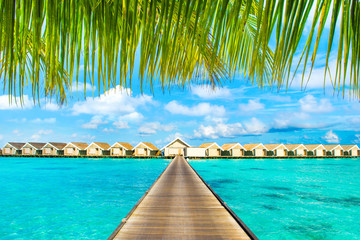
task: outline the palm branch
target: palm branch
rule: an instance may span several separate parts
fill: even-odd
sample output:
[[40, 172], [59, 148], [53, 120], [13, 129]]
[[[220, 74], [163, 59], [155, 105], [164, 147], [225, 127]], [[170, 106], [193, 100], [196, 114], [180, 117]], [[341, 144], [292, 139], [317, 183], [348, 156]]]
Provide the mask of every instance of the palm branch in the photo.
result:
[[[358, 45], [359, 2], [355, 1], [321, 0], [270, 1], [258, 0], [220, 0], [216, 1], [202, 0], [61, 0], [0, 0], [0, 77], [4, 82], [4, 89], [8, 89], [10, 96], [22, 95], [27, 84], [32, 86], [34, 98], [43, 92], [47, 96], [57, 95], [59, 102], [66, 100], [66, 89], [78, 81], [80, 68], [84, 67], [84, 84], [88, 81], [99, 86], [104, 91], [116, 85], [130, 87], [134, 71], [135, 61], [139, 61], [139, 73], [142, 91], [145, 81], [151, 88], [158, 82], [164, 88], [174, 86], [184, 86], [195, 82], [220, 86], [225, 80], [241, 74], [259, 86], [288, 86], [296, 71], [302, 71], [304, 82], [311, 76], [304, 73], [307, 68], [313, 69], [326, 20], [331, 11], [331, 21], [324, 75], [324, 81], [329, 70], [330, 53], [333, 47], [336, 25], [341, 21], [337, 60], [337, 67], [332, 79], [334, 89], [348, 89], [358, 95], [359, 54]], [[305, 45], [300, 45], [305, 26], [308, 20], [313, 22]], [[293, 62], [298, 51], [302, 52], [300, 62]], [[273, 50], [268, 46], [271, 39], [275, 40], [276, 46]], [[313, 19], [309, 19], [311, 8], [316, 8]]]

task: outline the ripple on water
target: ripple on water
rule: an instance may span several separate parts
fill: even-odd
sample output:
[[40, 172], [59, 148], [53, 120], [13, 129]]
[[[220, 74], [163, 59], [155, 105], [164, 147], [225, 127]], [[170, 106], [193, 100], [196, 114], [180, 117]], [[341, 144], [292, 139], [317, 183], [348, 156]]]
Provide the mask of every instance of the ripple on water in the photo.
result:
[[67, 167], [49, 167], [47, 168], [32, 168], [35, 170], [72, 170], [77, 168]]
[[287, 187], [271, 186], [259, 186], [262, 188], [270, 190], [281, 191], [291, 192], [292, 190], [292, 189]]

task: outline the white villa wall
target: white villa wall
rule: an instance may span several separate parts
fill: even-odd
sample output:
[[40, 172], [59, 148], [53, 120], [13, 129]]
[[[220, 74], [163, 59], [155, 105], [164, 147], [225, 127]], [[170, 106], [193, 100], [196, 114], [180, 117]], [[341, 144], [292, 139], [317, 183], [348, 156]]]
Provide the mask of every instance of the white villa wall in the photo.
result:
[[307, 154], [306, 153], [306, 149], [302, 147], [299, 147], [299, 148], [295, 150], [294, 154], [296, 155], [294, 156], [306, 156]]
[[235, 157], [242, 156], [244, 155], [244, 153], [243, 149], [239, 148], [234, 148], [230, 150], [230, 155], [232, 156], [237, 156]]
[[358, 153], [358, 149], [356, 148], [354, 148], [350, 150], [349, 153], [350, 156], [358, 156], [359, 154]]
[[206, 155], [205, 153], [206, 149], [204, 148], [195, 148], [189, 147], [191, 148], [186, 148], [185, 151], [185, 156], [190, 157], [205, 157]]
[[318, 149], [314, 150], [315, 157], [316, 156], [325, 156], [324, 151], [323, 149]]
[[79, 155], [79, 150], [74, 146], [69, 146], [65, 148], [64, 149], [64, 155], [67, 156], [75, 156]]
[[265, 154], [264, 149], [260, 148], [255, 149], [253, 150], [254, 156], [265, 156]]
[[343, 150], [341, 148], [338, 148], [334, 149], [332, 154], [334, 155], [332, 156], [343, 156]]
[[285, 156], [286, 156], [286, 154], [285, 149], [276, 149], [274, 152], [275, 156], [282, 156], [280, 157]]

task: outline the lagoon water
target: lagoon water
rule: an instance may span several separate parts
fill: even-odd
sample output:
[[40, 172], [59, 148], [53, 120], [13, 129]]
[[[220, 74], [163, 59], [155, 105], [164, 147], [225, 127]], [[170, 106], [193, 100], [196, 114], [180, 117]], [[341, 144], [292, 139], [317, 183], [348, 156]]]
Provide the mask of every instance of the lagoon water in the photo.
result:
[[[168, 164], [170, 160], [149, 159], [145, 160], [135, 159], [104, 159], [34, 158], [0, 158], [0, 239], [106, 239]], [[285, 160], [271, 159], [262, 160], [245, 159], [241, 160], [194, 160], [189, 162], [207, 182], [248, 226], [261, 239], [360, 239], [360, 159], [308, 159], [304, 160], [290, 159]]]

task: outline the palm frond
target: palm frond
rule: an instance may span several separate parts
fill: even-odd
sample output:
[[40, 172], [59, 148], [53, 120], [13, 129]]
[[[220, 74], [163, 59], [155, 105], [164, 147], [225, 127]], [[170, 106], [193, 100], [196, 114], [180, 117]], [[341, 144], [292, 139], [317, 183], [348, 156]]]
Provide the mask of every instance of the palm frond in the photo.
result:
[[[336, 71], [333, 79], [334, 89], [348, 89], [359, 95], [359, 90], [359, 5], [359, 1], [319, 0], [274, 1], [254, 0], [219, 0], [215, 1], [197, 0], [122, 0], [0, 0], [0, 78], [4, 80], [4, 89], [9, 89], [9, 95], [22, 95], [26, 84], [31, 85], [34, 97], [43, 93], [47, 96], [56, 95], [60, 103], [66, 100], [67, 88], [78, 83], [81, 67], [84, 71], [84, 85], [89, 81], [105, 91], [116, 85], [131, 87], [136, 61], [139, 61], [139, 76], [142, 90], [147, 83], [152, 88], [158, 81], [164, 89], [175, 85], [182, 86], [195, 82], [221, 86], [224, 80], [242, 74], [261, 87], [267, 85], [281, 87], [290, 83], [294, 69], [298, 70], [301, 62], [304, 66], [302, 79], [306, 80], [305, 71], [310, 63], [310, 74], [313, 69], [326, 20], [330, 12], [332, 14], [324, 76], [329, 72], [329, 61], [338, 21], [341, 22]], [[305, 26], [312, 19], [313, 23], [305, 45], [300, 46]], [[300, 62], [293, 62], [298, 51], [302, 52]], [[277, 47], [271, 49], [269, 42], [274, 39]], [[315, 16], [310, 19], [311, 8], [315, 8]], [[346, 77], [350, 68], [350, 80]]]

